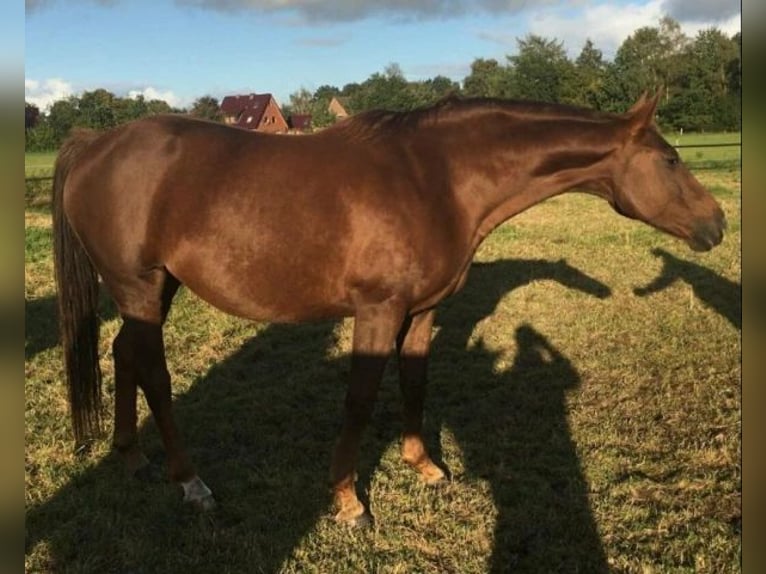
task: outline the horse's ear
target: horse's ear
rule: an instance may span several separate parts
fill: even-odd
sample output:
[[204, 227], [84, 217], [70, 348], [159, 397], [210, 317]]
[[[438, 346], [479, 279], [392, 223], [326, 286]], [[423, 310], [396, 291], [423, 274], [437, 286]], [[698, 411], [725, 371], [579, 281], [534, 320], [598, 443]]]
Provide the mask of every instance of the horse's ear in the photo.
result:
[[648, 98], [648, 91], [644, 91], [640, 96], [638, 100], [631, 106], [627, 113], [628, 115], [632, 115], [639, 111], [645, 104]]
[[630, 109], [627, 114], [630, 120], [631, 133], [635, 133], [643, 128], [648, 127], [653, 123], [659, 101], [662, 93], [659, 91], [650, 97], [647, 92], [643, 93], [638, 100]]

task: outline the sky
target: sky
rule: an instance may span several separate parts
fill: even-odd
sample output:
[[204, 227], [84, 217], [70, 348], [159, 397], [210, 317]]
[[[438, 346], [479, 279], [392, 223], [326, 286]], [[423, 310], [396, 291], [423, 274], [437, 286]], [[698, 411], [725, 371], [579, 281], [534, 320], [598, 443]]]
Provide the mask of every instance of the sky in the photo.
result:
[[350, 82], [361, 82], [395, 62], [409, 80], [420, 80], [442, 75], [462, 82], [475, 58], [494, 58], [501, 62], [517, 51], [517, 39], [532, 33], [562, 42], [570, 57], [575, 58], [588, 38], [610, 59], [624, 39], [641, 26], [656, 26], [664, 14], [679, 21], [684, 32], [692, 38], [699, 30], [713, 26], [730, 35], [741, 29], [741, 0], [410, 0], [377, 1], [265, 0], [26, 0], [24, 52], [25, 100], [45, 110], [53, 101], [102, 87], [122, 97], [143, 94], [146, 99], [163, 99], [175, 107], [189, 107], [196, 98], [209, 94], [219, 99], [229, 94], [272, 93], [280, 104], [289, 103], [289, 95], [304, 87], [312, 92], [324, 84], [341, 87]]

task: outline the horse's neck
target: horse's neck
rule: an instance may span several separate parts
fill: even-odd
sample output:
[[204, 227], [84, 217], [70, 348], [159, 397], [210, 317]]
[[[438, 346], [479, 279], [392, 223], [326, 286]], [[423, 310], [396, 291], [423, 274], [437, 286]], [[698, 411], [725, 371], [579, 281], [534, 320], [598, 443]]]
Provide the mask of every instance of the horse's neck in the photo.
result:
[[[467, 223], [475, 246], [492, 230], [506, 220], [551, 197], [575, 189], [592, 192], [603, 197], [608, 196], [604, 182], [608, 177], [602, 161], [610, 151], [608, 127], [604, 129], [604, 138], [596, 148], [576, 132], [564, 142], [553, 134], [538, 134], [535, 141], [522, 142], [522, 135], [516, 140], [498, 135], [498, 126], [492, 126], [482, 135], [481, 126], [477, 126], [469, 137], [468, 145], [458, 145], [446, 152], [456, 158], [452, 163], [458, 165], [453, 177], [454, 196], [468, 217]], [[589, 126], [588, 140], [593, 141], [593, 130], [599, 127]]]

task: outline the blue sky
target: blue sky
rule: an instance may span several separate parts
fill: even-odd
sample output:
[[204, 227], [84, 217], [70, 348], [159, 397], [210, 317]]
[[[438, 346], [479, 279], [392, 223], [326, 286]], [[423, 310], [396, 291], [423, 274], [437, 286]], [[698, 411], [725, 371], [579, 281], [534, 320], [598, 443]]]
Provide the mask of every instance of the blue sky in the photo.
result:
[[702, 28], [714, 26], [730, 34], [740, 30], [740, 0], [566, 0], [395, 0], [390, 2], [297, 0], [26, 0], [25, 39], [25, 100], [44, 108], [56, 99], [102, 87], [122, 96], [140, 94], [183, 107], [206, 93], [219, 98], [231, 93], [272, 92], [280, 103], [289, 102], [289, 94], [303, 87], [313, 91], [323, 83], [341, 87], [348, 82], [361, 82], [395, 61], [408, 79], [417, 80], [441, 74], [459, 81], [467, 75], [471, 61], [479, 57], [502, 59], [516, 50], [516, 39], [531, 33], [560, 40], [573, 58], [588, 37], [610, 58], [623, 39], [641, 26], [655, 26], [664, 13], [675, 17], [690, 37]]

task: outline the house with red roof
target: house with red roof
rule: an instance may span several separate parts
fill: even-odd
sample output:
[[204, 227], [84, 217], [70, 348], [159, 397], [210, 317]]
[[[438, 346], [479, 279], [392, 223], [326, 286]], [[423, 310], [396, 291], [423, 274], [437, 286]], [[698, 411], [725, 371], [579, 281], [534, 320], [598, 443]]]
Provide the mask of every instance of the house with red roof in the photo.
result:
[[[340, 98], [336, 97], [333, 97], [330, 102], [328, 106], [328, 110], [337, 120], [346, 119], [349, 115], [346, 108]], [[344, 101], [347, 98], [343, 98]]]
[[312, 131], [312, 114], [292, 114], [288, 119], [288, 124], [291, 133], [307, 133]]
[[253, 94], [224, 96], [220, 106], [226, 124], [254, 131], [273, 133], [284, 133], [288, 131], [288, 124], [275, 100], [271, 94]]

